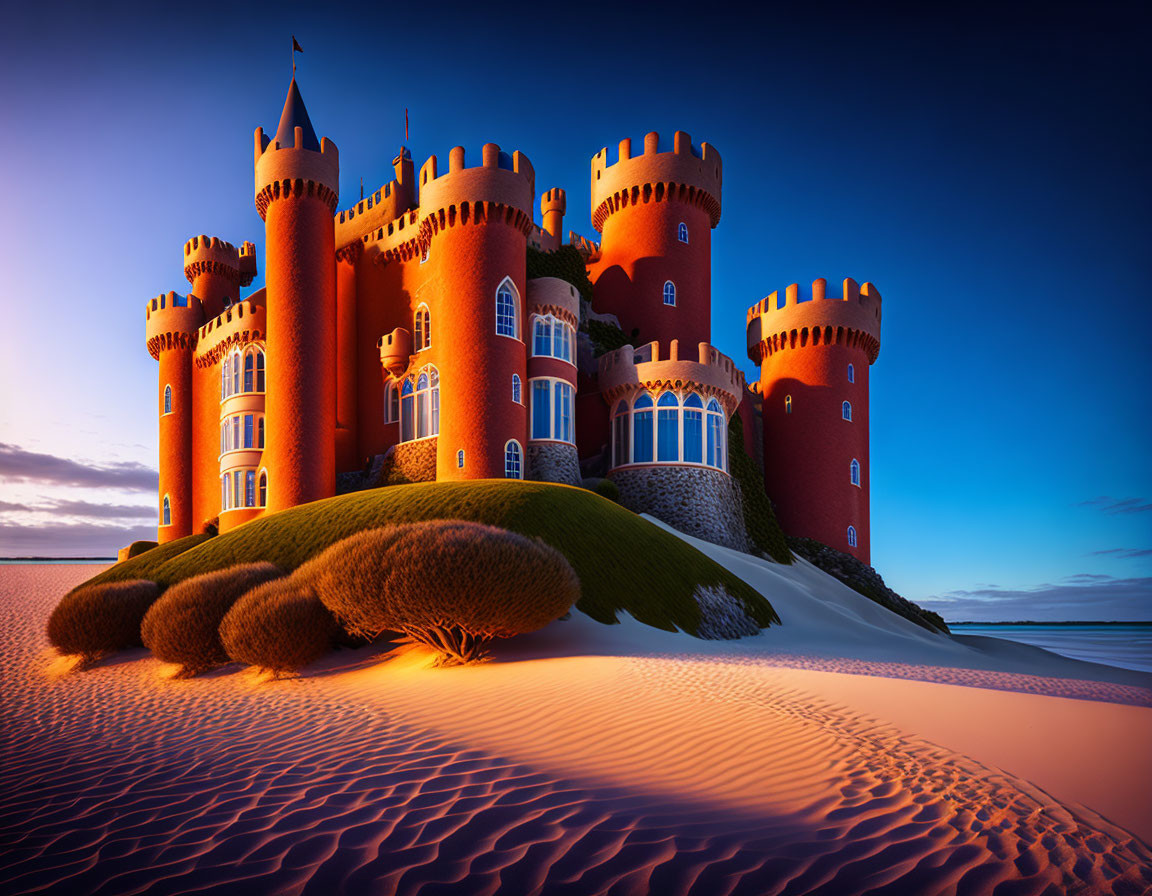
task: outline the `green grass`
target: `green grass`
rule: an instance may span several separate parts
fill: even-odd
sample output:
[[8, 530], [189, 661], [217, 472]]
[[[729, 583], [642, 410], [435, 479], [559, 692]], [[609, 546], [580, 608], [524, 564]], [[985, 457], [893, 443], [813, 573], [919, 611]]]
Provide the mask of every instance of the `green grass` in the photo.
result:
[[195, 534], [150, 549], [129, 559], [118, 563], [89, 580], [84, 584], [100, 584], [106, 582], [140, 579], [158, 581], [158, 569], [170, 560], [188, 550], [210, 539], [207, 534]]
[[[682, 540], [608, 500], [585, 489], [561, 485], [500, 480], [399, 485], [343, 495], [269, 515], [179, 552], [163, 563], [126, 569], [122, 578], [151, 578], [166, 587], [191, 576], [263, 559], [291, 571], [333, 543], [362, 530], [391, 524], [434, 519], [463, 519], [499, 526], [521, 534], [538, 536], [565, 554], [581, 579], [582, 596], [576, 607], [599, 622], [613, 624], [622, 610], [646, 624], [666, 630], [696, 631], [701, 616], [693, 594], [698, 585], [721, 585], [744, 603], [750, 616], [763, 627], [780, 621], [769, 602], [755, 589]], [[181, 543], [176, 541], [141, 556], [141, 560]], [[132, 564], [135, 560], [114, 567], [109, 573]]]

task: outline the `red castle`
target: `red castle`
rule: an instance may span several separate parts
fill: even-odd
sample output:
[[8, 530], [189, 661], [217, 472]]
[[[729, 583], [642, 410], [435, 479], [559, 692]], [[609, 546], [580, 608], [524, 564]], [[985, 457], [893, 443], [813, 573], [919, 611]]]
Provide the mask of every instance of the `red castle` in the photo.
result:
[[[407, 148], [393, 159], [395, 178], [367, 198], [338, 213], [339, 158], [335, 144], [317, 137], [293, 78], [275, 137], [255, 132], [255, 205], [265, 224], [265, 287], [241, 299], [256, 273], [255, 247], [199, 235], [184, 245], [184, 269], [192, 293], [159, 295], [147, 307], [148, 349], [159, 362], [160, 542], [191, 534], [216, 517], [223, 532], [259, 516], [379, 481], [384, 466], [395, 480], [530, 479], [579, 485], [585, 476], [607, 476], [619, 487], [621, 502], [710, 541], [747, 549], [738, 484], [729, 475], [728, 420], [739, 412], [748, 453], [762, 456], [766, 488], [786, 533], [811, 537], [869, 563], [868, 372], [879, 351], [881, 296], [873, 285], [844, 280], [841, 295], [828, 295], [822, 279], [801, 299], [796, 284], [755, 304], [747, 314], [748, 354], [762, 372], [750, 389], [736, 364], [711, 345], [711, 231], [720, 221], [722, 165], [717, 149], [676, 131], [670, 143], [650, 132], [641, 149], [624, 139], [613, 157], [603, 148], [591, 160], [591, 210], [600, 243], [569, 234], [593, 287], [590, 302], [572, 282], [552, 277], [527, 278], [527, 252], [560, 250], [566, 193], [554, 187], [540, 196], [541, 226], [534, 224], [535, 175], [527, 156], [488, 143], [470, 160], [460, 146], [449, 151], [446, 167], [432, 155], [416, 173]], [[588, 332], [595, 327], [651, 340], [606, 351]]]

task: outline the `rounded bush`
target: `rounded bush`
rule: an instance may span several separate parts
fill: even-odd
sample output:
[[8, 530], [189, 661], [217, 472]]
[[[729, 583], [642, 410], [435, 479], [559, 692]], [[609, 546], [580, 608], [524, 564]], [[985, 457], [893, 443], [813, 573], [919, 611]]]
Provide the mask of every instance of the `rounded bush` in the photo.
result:
[[320, 601], [311, 585], [296, 575], [267, 582], [244, 594], [228, 611], [219, 627], [220, 639], [228, 657], [234, 661], [278, 672], [295, 671], [320, 659], [342, 635], [342, 630], [330, 612]]
[[50, 615], [47, 626], [48, 639], [61, 653], [82, 656], [89, 661], [118, 650], [141, 645], [141, 621], [160, 594], [159, 586], [152, 581], [137, 579], [79, 587], [66, 594]]
[[605, 478], [598, 482], [593, 490], [599, 495], [616, 503], [620, 503], [620, 494], [618, 486], [612, 480]]
[[579, 599], [579, 580], [563, 554], [546, 544], [493, 526], [448, 520], [422, 522], [361, 532], [329, 548], [298, 571], [314, 583], [319, 598], [350, 631], [372, 636], [387, 630], [399, 631], [438, 650], [448, 662], [470, 662], [482, 657], [489, 640], [538, 630], [563, 615]]
[[229, 657], [220, 640], [219, 629], [222, 619], [240, 597], [257, 586], [284, 575], [282, 571], [271, 563], [261, 562], [240, 565], [186, 579], [171, 587], [151, 608], [144, 617], [141, 632], [144, 644], [161, 660], [182, 665], [181, 676], [193, 675], [228, 662]]

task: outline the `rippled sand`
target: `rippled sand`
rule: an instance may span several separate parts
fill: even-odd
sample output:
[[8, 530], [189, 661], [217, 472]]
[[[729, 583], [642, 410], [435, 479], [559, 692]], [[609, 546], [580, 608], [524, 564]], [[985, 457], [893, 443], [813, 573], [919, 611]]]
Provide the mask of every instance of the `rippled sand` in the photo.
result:
[[[653, 893], [657, 894], [928, 893], [985, 894], [1142, 893], [1152, 886], [1152, 850], [1130, 828], [1143, 826], [1149, 774], [1139, 757], [1152, 749], [1152, 694], [1139, 686], [971, 670], [747, 652], [667, 653], [668, 643], [701, 646], [681, 635], [644, 655], [562, 651], [547, 637], [476, 668], [433, 669], [422, 651], [346, 651], [301, 678], [271, 682], [235, 668], [188, 682], [171, 680], [163, 666], [141, 649], [79, 674], [52, 655], [43, 638], [43, 621], [55, 600], [90, 568], [4, 567], [0, 581], [4, 636], [0, 660], [0, 878], [3, 892], [104, 893]], [[1096, 765], [1101, 773], [1084, 776], [1056, 761], [1059, 730], [1068, 730], [1069, 765]], [[566, 624], [574, 645], [599, 631], [622, 634], [577, 618]], [[1103, 726], [1099, 743], [1085, 732]]]

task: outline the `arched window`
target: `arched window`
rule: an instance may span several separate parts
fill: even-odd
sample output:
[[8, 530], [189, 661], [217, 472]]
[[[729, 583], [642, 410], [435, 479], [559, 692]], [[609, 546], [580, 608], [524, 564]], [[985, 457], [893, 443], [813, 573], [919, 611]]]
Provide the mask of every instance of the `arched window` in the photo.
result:
[[679, 241], [686, 244], [689, 243], [688, 229], [686, 223], [680, 222], [678, 226], [678, 237]]
[[704, 406], [701, 397], [695, 393], [691, 393], [684, 402], [683, 423], [683, 462], [699, 464], [703, 463], [704, 439], [703, 410]]
[[415, 317], [414, 330], [416, 351], [424, 350], [430, 347], [431, 341], [430, 313], [426, 305], [422, 305], [416, 310]]
[[417, 417], [416, 426], [417, 439], [429, 436], [430, 424], [430, 387], [429, 378], [426, 373], [422, 373], [417, 380], [416, 389], [416, 413]]
[[505, 477], [511, 479], [523, 479], [522, 451], [520, 444], [513, 439], [506, 443], [505, 452]]
[[532, 343], [532, 357], [551, 357], [570, 362], [572, 361], [575, 334], [571, 325], [550, 315], [532, 315], [533, 338]]
[[517, 403], [522, 403], [522, 385], [521, 380], [517, 373], [512, 375], [512, 400]]
[[663, 288], [663, 304], [670, 306], [676, 306], [676, 289], [675, 284], [671, 281], [666, 281]]
[[649, 393], [642, 393], [633, 404], [633, 463], [651, 463], [653, 459], [653, 401]]
[[232, 375], [231, 394], [235, 395], [240, 392], [240, 356], [238, 352], [232, 355]]
[[259, 479], [258, 502], [258, 506], [265, 507], [267, 506], [267, 494], [268, 480], [267, 471], [262, 471]]
[[570, 443], [574, 442], [573, 423], [573, 390], [571, 384], [557, 379], [554, 383], [554, 414], [553, 437], [558, 440]]
[[845, 420], [850, 422], [852, 419], [852, 410], [850, 402], [844, 401], [842, 404], [842, 418]]
[[850, 362], [847, 367], [847, 374], [848, 382], [851, 384], [855, 382], [854, 365]]
[[726, 470], [725, 453], [726, 438], [725, 419], [724, 414], [717, 400], [713, 398], [709, 402], [707, 408], [707, 450], [706, 461], [707, 465]]
[[261, 392], [265, 392], [265, 355], [263, 351], [257, 349], [256, 358], [256, 391]]
[[551, 439], [551, 394], [551, 382], [548, 378], [531, 379], [531, 406], [530, 410], [531, 420], [530, 430], [532, 439]]
[[518, 339], [520, 338], [519, 329], [518, 293], [511, 279], [506, 277], [501, 283], [497, 290], [496, 299], [496, 334]]
[[679, 403], [675, 395], [669, 391], [665, 391], [660, 397], [657, 403], [657, 461], [662, 462], [675, 462], [679, 460], [679, 446], [680, 442], [679, 427]]
[[167, 526], [171, 525], [171, 503], [168, 495], [164, 495], [162, 505], [162, 525]]
[[254, 423], [253, 414], [244, 415], [243, 430], [243, 448], [252, 448], [254, 445]]
[[790, 394], [785, 396], [785, 410], [786, 414], [792, 414], [792, 397]]
[[552, 318], [545, 316], [535, 316], [533, 326], [533, 356], [550, 356], [552, 340]]
[[244, 392], [252, 392], [254, 389], [254, 356], [252, 352], [247, 352], [244, 358]]
[[860, 476], [860, 464], [856, 459], [852, 459], [850, 467], [850, 478], [851, 484], [858, 487], [861, 485]]
[[245, 507], [256, 507], [256, 483], [254, 470], [247, 470], [245, 476]]
[[463, 449], [459, 449], [457, 453], [457, 457], [456, 457], [458, 469], [463, 469], [465, 464], [465, 453]]
[[613, 468], [630, 463], [630, 446], [629, 409], [626, 401], [621, 400], [616, 407], [614, 416], [612, 433], [613, 439]]
[[164, 392], [164, 400], [163, 404], [164, 410], [164, 414], [168, 414], [172, 413], [172, 389], [170, 385], [166, 385]]
[[259, 416], [257, 425], [258, 433], [258, 443], [257, 447], [261, 449], [265, 448], [265, 421], [263, 416]]
[[411, 441], [414, 437], [414, 387], [410, 377], [404, 381], [401, 389], [400, 412], [401, 430], [400, 441]]
[[856, 529], [850, 525], [847, 529], [847, 535], [848, 545], [851, 547], [856, 547], [858, 546]]

